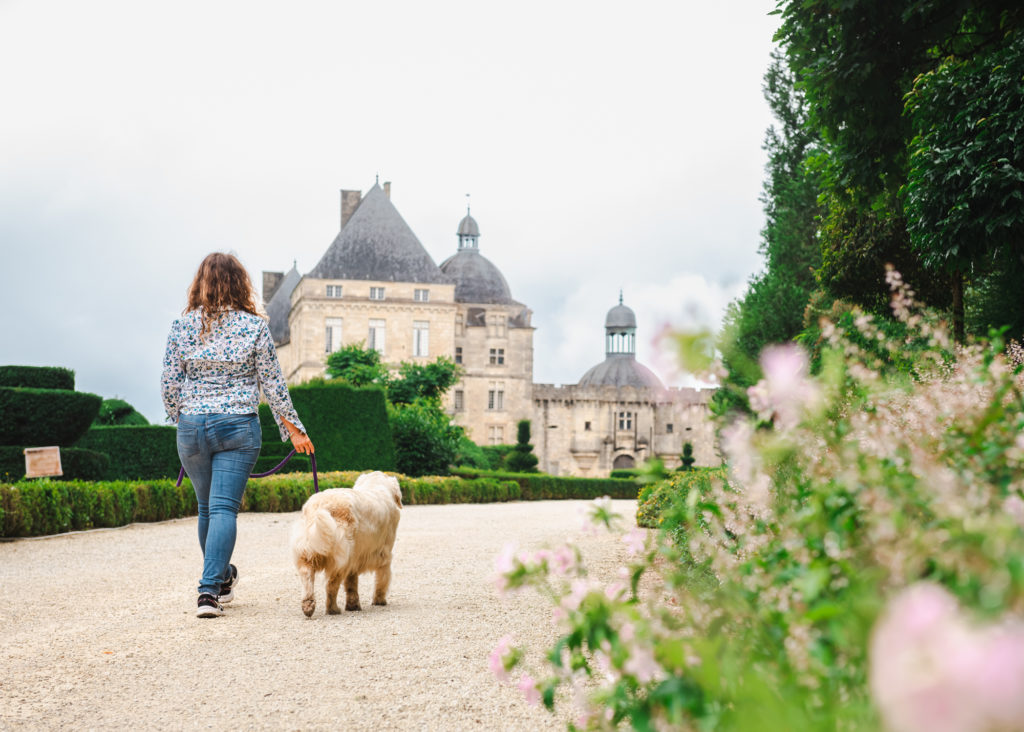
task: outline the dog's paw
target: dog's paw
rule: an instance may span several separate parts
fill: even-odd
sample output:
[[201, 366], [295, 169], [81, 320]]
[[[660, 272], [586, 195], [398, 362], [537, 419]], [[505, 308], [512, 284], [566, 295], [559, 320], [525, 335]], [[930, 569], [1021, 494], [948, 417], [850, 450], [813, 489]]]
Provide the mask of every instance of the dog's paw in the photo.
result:
[[326, 613], [332, 615], [341, 614], [342, 611], [338, 605], [333, 605], [328, 607]]
[[315, 600], [304, 600], [302, 603], [302, 611], [306, 617], [311, 617], [315, 609]]
[[378, 606], [386, 606], [387, 602], [385, 598], [375, 598], [373, 602], [373, 605]]
[[361, 611], [361, 605], [357, 602], [353, 603], [346, 603], [345, 611]]

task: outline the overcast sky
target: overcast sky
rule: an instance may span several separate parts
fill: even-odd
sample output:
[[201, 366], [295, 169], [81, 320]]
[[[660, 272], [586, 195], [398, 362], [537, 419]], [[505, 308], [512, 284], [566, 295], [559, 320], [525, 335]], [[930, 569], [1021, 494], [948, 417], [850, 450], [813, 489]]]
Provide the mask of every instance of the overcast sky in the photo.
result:
[[723, 309], [758, 268], [764, 133], [772, 118], [760, 92], [776, 25], [772, 1], [476, 2], [187, 2], [0, 0], [0, 255], [0, 364], [60, 365], [75, 369], [78, 389], [129, 400], [151, 421], [164, 421], [158, 383], [166, 335], [200, 259], [214, 249], [235, 252], [259, 284], [262, 270], [312, 269], [338, 232], [340, 188], [368, 190], [376, 177], [392, 182], [392, 201], [438, 264], [454, 251], [468, 192], [481, 231], [480, 251], [503, 271], [515, 297], [535, 311], [535, 382], [573, 383], [604, 356], [603, 320], [621, 290], [638, 317], [638, 358], [673, 383], [682, 383], [652, 340], [665, 327], [718, 326]]

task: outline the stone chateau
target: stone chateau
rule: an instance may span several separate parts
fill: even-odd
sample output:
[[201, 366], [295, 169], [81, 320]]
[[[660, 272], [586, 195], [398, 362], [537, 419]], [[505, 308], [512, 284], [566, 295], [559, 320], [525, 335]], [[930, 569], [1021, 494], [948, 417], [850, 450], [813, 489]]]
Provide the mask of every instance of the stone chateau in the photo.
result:
[[315, 267], [303, 276], [296, 270], [263, 273], [263, 298], [283, 370], [290, 384], [323, 375], [327, 355], [344, 345], [360, 342], [379, 351], [386, 364], [447, 356], [462, 366], [463, 376], [446, 397], [446, 409], [479, 445], [515, 443], [517, 421], [529, 418], [540, 469], [557, 475], [606, 476], [613, 468], [630, 467], [655, 456], [676, 468], [685, 442], [692, 443], [697, 465], [719, 464], [708, 408], [709, 391], [668, 388], [635, 358], [636, 318], [621, 301], [607, 313], [604, 361], [591, 368], [575, 386], [533, 384], [533, 330], [530, 308], [515, 300], [501, 271], [479, 251], [480, 230], [469, 209], [457, 227], [457, 250], [438, 266], [391, 202], [390, 183], [376, 184], [366, 192], [341, 190], [341, 230]]

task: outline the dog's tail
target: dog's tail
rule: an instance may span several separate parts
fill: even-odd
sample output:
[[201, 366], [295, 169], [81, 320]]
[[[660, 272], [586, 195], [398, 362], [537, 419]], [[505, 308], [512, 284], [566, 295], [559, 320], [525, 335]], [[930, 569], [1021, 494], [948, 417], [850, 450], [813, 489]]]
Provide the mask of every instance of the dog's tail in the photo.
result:
[[297, 555], [311, 556], [332, 554], [338, 527], [336, 522], [327, 509], [320, 508], [308, 514], [304, 513], [303, 522], [297, 525], [293, 538], [293, 549]]

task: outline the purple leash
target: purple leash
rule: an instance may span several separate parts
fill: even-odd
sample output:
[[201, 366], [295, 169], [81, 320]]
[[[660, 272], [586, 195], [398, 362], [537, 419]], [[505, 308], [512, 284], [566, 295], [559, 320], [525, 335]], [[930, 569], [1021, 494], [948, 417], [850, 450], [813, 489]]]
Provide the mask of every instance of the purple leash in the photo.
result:
[[[287, 462], [296, 454], [296, 450], [292, 449], [286, 457], [275, 467], [263, 473], [254, 473], [249, 477], [256, 478], [260, 478], [268, 476], [277, 472], [282, 469]], [[318, 484], [318, 479], [315, 454], [311, 453], [309, 455], [312, 469], [315, 493], [319, 491]], [[184, 467], [181, 466], [175, 487], [180, 487], [185, 473]]]

